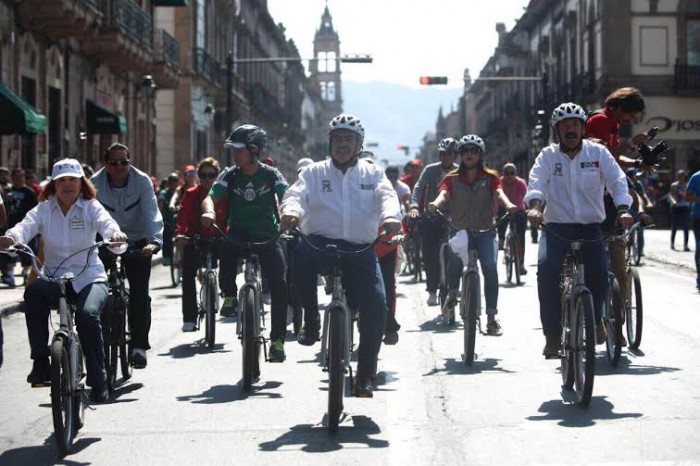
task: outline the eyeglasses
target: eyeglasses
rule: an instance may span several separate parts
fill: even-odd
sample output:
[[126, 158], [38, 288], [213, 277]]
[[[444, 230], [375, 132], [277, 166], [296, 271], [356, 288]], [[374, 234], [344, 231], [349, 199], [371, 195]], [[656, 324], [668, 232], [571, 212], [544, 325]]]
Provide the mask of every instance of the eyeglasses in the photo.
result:
[[128, 166], [130, 162], [130, 160], [128, 159], [121, 159], [119, 160], [111, 160], [107, 161], [108, 164], [115, 167], [120, 165], [123, 166]]
[[347, 143], [354, 142], [357, 136], [353, 135], [341, 136], [334, 135], [330, 138], [332, 142], [336, 143], [340, 143], [347, 142]]
[[201, 171], [198, 175], [200, 179], [217, 179], [215, 178], [219, 175], [217, 173], [213, 172], [205, 173], [201, 173]]
[[195, 172], [193, 171], [191, 172], [185, 172], [184, 176], [189, 177], [193, 177], [195, 176]]
[[511, 171], [507, 171], [503, 173], [505, 174], [503, 175], [509, 176], [513, 176], [517, 173]]
[[460, 154], [479, 154], [482, 152], [480, 148], [475, 146], [473, 147], [460, 148], [459, 151]]

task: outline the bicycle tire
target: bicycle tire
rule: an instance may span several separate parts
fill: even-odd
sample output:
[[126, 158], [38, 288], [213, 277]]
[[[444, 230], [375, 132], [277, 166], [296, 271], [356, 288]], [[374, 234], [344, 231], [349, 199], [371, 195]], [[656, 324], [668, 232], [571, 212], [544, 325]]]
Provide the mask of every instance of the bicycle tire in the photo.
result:
[[567, 294], [562, 294], [561, 306], [562, 318], [562, 354], [560, 362], [563, 388], [569, 390], [573, 389], [574, 383], [574, 369], [573, 364], [574, 354], [572, 344], [572, 330], [573, 320], [571, 317], [571, 307], [569, 302], [569, 298]]
[[104, 357], [106, 374], [106, 379], [109, 392], [113, 392], [116, 386], [118, 355], [118, 342], [115, 340], [113, 324], [114, 319], [111, 306], [112, 300], [111, 297], [101, 314], [101, 324], [103, 340]]
[[632, 256], [633, 264], [636, 266], [640, 265], [641, 261], [641, 246], [639, 240], [639, 234], [635, 233], [634, 237], [634, 241], [632, 249]]
[[587, 407], [590, 402], [593, 390], [595, 370], [595, 323], [591, 292], [585, 291], [577, 295], [574, 302], [574, 318], [576, 322], [574, 329], [573, 338], [575, 343], [574, 352], [574, 380], [576, 399], [578, 404], [583, 407]]
[[74, 407], [75, 429], [76, 432], [84, 426], [84, 414], [85, 404], [83, 401], [85, 392], [82, 380], [84, 380], [86, 373], [84, 365], [84, 356], [80, 342], [76, 339], [78, 358], [78, 370], [77, 372], [78, 376], [76, 380], [76, 389], [73, 394], [74, 400]]
[[422, 277], [421, 256], [420, 247], [415, 243], [414, 252], [414, 280], [416, 283], [420, 282]]
[[213, 273], [206, 276], [205, 286], [206, 288], [204, 293], [205, 301], [205, 337], [206, 345], [209, 351], [213, 350], [215, 345], [216, 329], [216, 324], [217, 290], [215, 277], [214, 277]]
[[406, 238], [404, 250], [406, 257], [406, 264], [405, 262], [403, 273], [409, 275], [414, 275], [414, 250], [415, 245], [412, 234]]
[[504, 255], [506, 270], [506, 280], [511, 284], [513, 275], [513, 262], [514, 264], [512, 245], [509, 236], [507, 242], [506, 240]]
[[119, 346], [119, 357], [123, 382], [124, 381], [129, 380], [133, 374], [131, 350], [131, 340], [129, 322], [129, 298], [127, 293], [120, 300], [121, 311], [118, 312], [118, 326], [119, 332], [118, 336]]
[[629, 268], [628, 273], [629, 293], [627, 302], [625, 323], [628, 340], [628, 344], [631, 349], [638, 349], [641, 343], [643, 326], [643, 305], [641, 281], [637, 270], [633, 268]]
[[[176, 259], [175, 255], [172, 259], [170, 266], [170, 271], [172, 286], [177, 287], [181, 283], [182, 279], [182, 272], [180, 267], [176, 265]], [[179, 263], [179, 258], [177, 262]]]
[[336, 432], [338, 427], [339, 420], [343, 409], [343, 401], [345, 368], [343, 359], [345, 342], [344, 341], [342, 317], [344, 313], [339, 309], [334, 307], [325, 312], [330, 312], [329, 317], [328, 369], [328, 379], [329, 383], [328, 392], [328, 428], [330, 432]]
[[478, 282], [474, 272], [469, 272], [464, 279], [462, 290], [462, 297], [460, 305], [464, 310], [463, 318], [464, 322], [464, 353], [463, 360], [468, 366], [474, 362], [475, 354], [476, 320], [477, 322], [479, 295]]
[[622, 297], [616, 278], [612, 283], [606, 302], [606, 306], [608, 307], [607, 314], [604, 320], [606, 328], [606, 356], [610, 364], [614, 367], [618, 365], [620, 359], [622, 347], [618, 338], [622, 330]]
[[70, 357], [64, 337], [58, 337], [51, 343], [51, 401], [55, 440], [60, 456], [63, 457], [69, 453], [77, 430], [74, 423], [76, 411], [73, 405], [75, 400], [70, 388], [72, 384], [70, 365]]
[[513, 262], [513, 267], [515, 272], [516, 284], [521, 285], [522, 284], [521, 275], [521, 265], [522, 259], [519, 246], [517, 237], [513, 234], [511, 238], [512, 244], [511, 248], [513, 252], [512, 256]]
[[251, 289], [247, 288], [244, 293], [242, 303], [242, 311], [240, 317], [242, 320], [242, 334], [241, 338], [242, 346], [242, 371], [243, 389], [250, 392], [255, 376], [255, 369], [256, 349], [257, 343], [254, 337], [256, 324], [254, 320], [255, 310], [255, 296]]

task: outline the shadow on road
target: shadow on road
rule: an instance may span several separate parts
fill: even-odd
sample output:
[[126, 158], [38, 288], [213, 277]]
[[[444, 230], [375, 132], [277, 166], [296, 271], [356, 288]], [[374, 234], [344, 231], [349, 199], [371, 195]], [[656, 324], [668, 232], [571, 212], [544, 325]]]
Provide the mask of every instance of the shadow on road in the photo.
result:
[[461, 322], [456, 322], [456, 324], [451, 326], [448, 324], [442, 316], [439, 316], [424, 322], [419, 325], [419, 330], [406, 330], [406, 332], [423, 332], [427, 331], [437, 333], [451, 333], [462, 329]]
[[622, 355], [617, 366], [615, 367], [608, 363], [607, 359], [604, 357], [596, 359], [596, 376], [619, 375], [651, 375], [663, 373], [667, 373], [681, 371], [682, 369], [674, 367], [643, 365], [634, 364], [627, 355]]
[[273, 399], [282, 398], [281, 393], [269, 392], [265, 391], [279, 388], [283, 382], [273, 381], [268, 381], [261, 385], [253, 385], [251, 392], [245, 392], [240, 384], [232, 385], [216, 385], [198, 395], [178, 396], [177, 401], [188, 401], [195, 404], [213, 404], [226, 403], [243, 400], [252, 397], [265, 397]]
[[171, 284], [167, 284], [169, 285], [163, 285], [155, 287], [150, 287], [149, 289], [152, 291], [163, 290], [167, 290], [165, 289], [173, 290], [177, 288]]
[[[21, 465], [44, 466], [55, 465], [78, 466], [86, 466], [92, 464], [88, 462], [80, 462], [72, 461], [67, 458], [59, 458], [58, 456], [53, 433], [44, 441], [43, 445], [37, 446], [23, 447], [6, 450], [0, 454], [0, 465]], [[74, 442], [71, 455], [80, 452], [92, 444], [101, 441], [101, 438], [81, 438]]]
[[344, 413], [336, 433], [331, 434], [327, 431], [325, 415], [321, 424], [314, 425], [310, 424], [303, 424], [295, 426], [275, 440], [264, 442], [259, 445], [261, 451], [273, 452], [281, 450], [289, 450], [298, 445], [302, 451], [313, 453], [320, 453], [340, 450], [345, 447], [356, 448], [355, 445], [363, 445], [370, 448], [386, 448], [390, 445], [387, 440], [376, 439], [369, 437], [381, 433], [380, 427], [369, 417], [362, 415], [348, 416]]
[[224, 343], [219, 343], [214, 345], [214, 349], [210, 351], [207, 347], [204, 338], [193, 343], [187, 343], [178, 345], [169, 349], [167, 353], [161, 353], [157, 356], [169, 356], [176, 359], [180, 359], [192, 357], [199, 354], [220, 353], [230, 352], [232, 350], [223, 350]]
[[131, 383], [121, 382], [125, 385], [119, 385], [112, 393], [110, 399], [106, 404], [113, 404], [118, 403], [133, 402], [138, 400], [135, 398], [122, 399], [122, 397], [140, 389], [144, 387], [144, 384], [140, 383]]
[[484, 372], [498, 372], [511, 374], [515, 372], [499, 366], [500, 359], [490, 358], [482, 359], [475, 359], [473, 363], [470, 365], [465, 364], [461, 359], [447, 358], [445, 361], [444, 368], [434, 368], [422, 376], [430, 376], [442, 373], [451, 375], [458, 374], [476, 374]]
[[565, 427], [587, 427], [595, 425], [596, 421], [605, 420], [611, 420], [629, 418], [638, 418], [643, 415], [640, 413], [614, 413], [614, 405], [603, 396], [593, 396], [588, 408], [582, 408], [576, 405], [575, 400], [575, 396], [572, 391], [562, 390], [562, 399], [552, 400], [543, 402], [538, 411], [541, 415], [526, 417], [531, 421], [558, 421], [558, 424]]

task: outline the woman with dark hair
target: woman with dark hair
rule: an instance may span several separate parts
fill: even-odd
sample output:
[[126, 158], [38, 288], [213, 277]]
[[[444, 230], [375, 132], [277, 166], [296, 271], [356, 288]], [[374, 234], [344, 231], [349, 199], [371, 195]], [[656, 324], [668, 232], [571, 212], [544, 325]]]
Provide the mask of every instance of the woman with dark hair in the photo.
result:
[[[100, 313], [107, 299], [108, 290], [105, 270], [96, 249], [73, 254], [94, 245], [97, 233], [113, 241], [124, 242], [127, 238], [106, 210], [96, 199], [96, 188], [86, 177], [79, 161], [72, 159], [65, 159], [54, 163], [51, 180], [39, 197], [40, 203], [26, 214], [23, 220], [0, 237], [0, 249], [5, 249], [15, 243], [25, 243], [38, 234], [43, 237], [45, 259], [44, 266], [57, 276], [71, 271], [76, 277], [67, 288], [76, 295], [77, 310], [75, 318], [86, 361], [87, 385], [93, 388], [89, 397], [96, 402], [104, 402], [108, 399]], [[27, 379], [32, 386], [42, 386], [49, 383], [50, 377], [48, 318], [51, 306], [57, 304], [60, 293], [58, 284], [39, 279], [32, 282], [25, 290], [26, 318], [33, 368]], [[90, 263], [84, 273], [80, 274], [86, 263]]]
[[[498, 172], [485, 166], [484, 162], [485, 142], [477, 135], [465, 135], [458, 141], [457, 150], [461, 160], [459, 167], [446, 175], [438, 190], [438, 198], [426, 205], [429, 211], [434, 212], [448, 201], [451, 225], [460, 230], [485, 230], [494, 226], [493, 209], [494, 198], [507, 211], [514, 212], [518, 209], [508, 198], [503, 191]], [[484, 290], [487, 319], [487, 335], [498, 336], [502, 334], [501, 326], [496, 319], [498, 295], [497, 249], [496, 231], [468, 239], [474, 242], [484, 279]], [[448, 269], [448, 280], [449, 294], [442, 311], [444, 316], [450, 320], [454, 320], [454, 309], [456, 305], [463, 263], [459, 256], [451, 251]], [[457, 233], [453, 231], [451, 236]]]

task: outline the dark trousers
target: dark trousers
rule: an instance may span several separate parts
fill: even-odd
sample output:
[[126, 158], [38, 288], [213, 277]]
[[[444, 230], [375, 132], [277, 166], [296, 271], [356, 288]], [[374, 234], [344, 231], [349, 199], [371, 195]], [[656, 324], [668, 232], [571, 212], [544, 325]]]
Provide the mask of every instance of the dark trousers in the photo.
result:
[[[261, 269], [265, 274], [270, 288], [271, 302], [271, 330], [270, 337], [271, 341], [280, 340], [285, 341], [286, 333], [287, 295], [286, 272], [286, 265], [283, 251], [278, 240], [265, 247], [258, 250], [257, 252]], [[221, 275], [237, 270], [239, 260], [244, 257], [244, 251], [235, 244], [225, 242], [220, 245], [221, 255]], [[252, 242], [262, 242], [270, 238], [238, 232], [231, 231], [228, 236], [235, 242], [254, 241]], [[227, 262], [226, 269], [223, 265]], [[235, 282], [235, 274], [233, 276]]]
[[395, 274], [397, 255], [397, 251], [394, 250], [379, 258], [379, 263], [382, 276], [384, 283], [384, 287], [386, 298], [387, 309], [389, 315], [395, 318], [396, 304], [396, 278]]
[[671, 207], [671, 244], [674, 245], [677, 230], [682, 229], [684, 236], [684, 247], [688, 247], [690, 222], [690, 207], [686, 206], [680, 207]]
[[[106, 375], [104, 363], [104, 349], [100, 317], [100, 313], [106, 302], [108, 294], [108, 288], [106, 283], [94, 283], [88, 285], [78, 293], [75, 300], [77, 309], [75, 317], [76, 326], [85, 358], [87, 373], [87, 385], [92, 387], [101, 386], [106, 383]], [[26, 305], [26, 321], [31, 351], [31, 358], [35, 360], [48, 358], [50, 354], [48, 346], [49, 337], [48, 320], [51, 307], [57, 307], [60, 294], [60, 289], [58, 284], [38, 279], [29, 284], [24, 293], [24, 298]], [[66, 293], [72, 293], [71, 289]]]
[[172, 259], [173, 255], [173, 246], [174, 226], [165, 226], [163, 230], [163, 239], [162, 252], [163, 258], [168, 258]]
[[149, 295], [149, 285], [151, 270], [151, 258], [136, 254], [127, 254], [122, 257], [122, 261], [129, 286], [129, 314], [128, 316], [132, 339], [132, 347], [138, 349], [147, 350], [151, 348], [148, 340], [151, 324], [151, 299]]
[[[486, 315], [493, 315], [497, 314], [497, 310], [499, 289], [498, 279], [497, 260], [498, 247], [496, 241], [496, 232], [476, 236], [470, 235], [469, 240], [469, 250], [476, 250], [483, 277], [483, 285], [486, 310]], [[464, 264], [461, 258], [450, 249], [452, 248], [448, 248], [449, 252], [448, 273], [447, 277], [449, 290], [455, 292], [459, 291]]]
[[[559, 287], [561, 270], [568, 250], [568, 243], [543, 230], [539, 243], [537, 280], [541, 322], [545, 335], [561, 336], [561, 291]], [[608, 272], [606, 255], [603, 243], [599, 241], [591, 243], [583, 243], [580, 253], [585, 273], [585, 283], [592, 294], [594, 310], [597, 322], [601, 318], [603, 301], [607, 292], [608, 282], [607, 277]], [[557, 224], [549, 223], [549, 227], [562, 237], [568, 239], [598, 240], [602, 238], [602, 234], [599, 224]]]
[[[361, 254], [345, 256], [341, 264], [342, 280], [349, 301], [357, 303], [359, 310], [359, 337], [357, 377], [375, 376], [377, 367], [377, 361], [386, 323], [387, 309], [384, 283], [378, 261], [374, 249]], [[304, 318], [306, 325], [319, 326], [319, 320], [317, 292], [317, 274], [329, 275], [333, 268], [333, 258], [312, 249], [302, 241], [294, 250], [295, 266], [295, 279], [305, 313]], [[358, 245], [339, 240], [332, 240], [316, 235], [310, 235], [309, 240], [319, 248], [324, 248], [327, 243], [337, 244], [340, 249], [347, 250], [360, 249], [367, 245]]]
[[420, 233], [422, 245], [422, 254], [425, 261], [426, 289], [429, 292], [436, 292], [438, 288], [440, 279], [439, 260], [439, 251], [442, 240], [445, 234], [445, 227], [439, 223], [433, 222], [421, 222], [420, 227]]
[[692, 218], [693, 222], [693, 229], [695, 240], [695, 253], [694, 253], [696, 269], [697, 279], [697, 285], [700, 286], [700, 217]]

